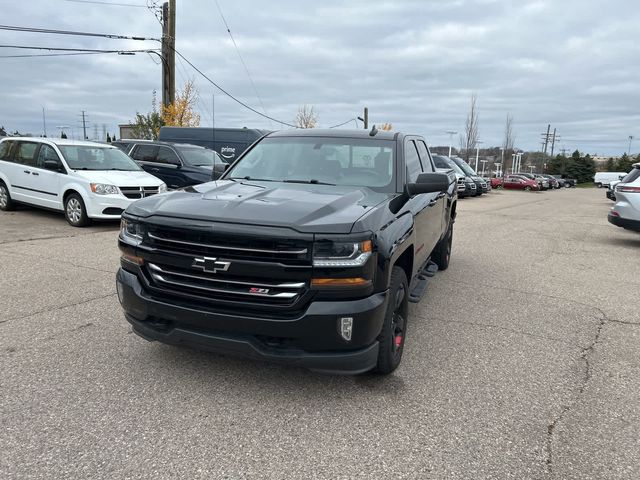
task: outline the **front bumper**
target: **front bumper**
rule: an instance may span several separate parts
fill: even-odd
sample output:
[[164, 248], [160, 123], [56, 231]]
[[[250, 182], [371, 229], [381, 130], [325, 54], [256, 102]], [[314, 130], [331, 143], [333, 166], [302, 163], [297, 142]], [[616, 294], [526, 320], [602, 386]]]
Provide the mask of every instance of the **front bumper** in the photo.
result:
[[[231, 314], [208, 311], [161, 301], [148, 295], [136, 275], [120, 268], [116, 277], [118, 295], [127, 320], [132, 326], [134, 332], [146, 340], [181, 346], [188, 346], [206, 350], [333, 373], [358, 374], [371, 370], [376, 366], [379, 346], [376, 339], [381, 330], [387, 305], [387, 291], [358, 300], [326, 302], [320, 301], [311, 302], [304, 313], [294, 319], [257, 318], [243, 315], [241, 311]], [[346, 316], [353, 317], [353, 336], [351, 342], [346, 342], [338, 333], [339, 318]]]
[[93, 219], [108, 220], [115, 220], [120, 219], [121, 213], [135, 200], [126, 198], [124, 195], [117, 194], [111, 195], [99, 195], [90, 193], [89, 199], [86, 203], [87, 214], [89, 218]]
[[609, 223], [619, 227], [630, 230], [640, 232], [640, 220], [634, 220], [612, 215], [613, 214], [609, 213], [608, 218]]

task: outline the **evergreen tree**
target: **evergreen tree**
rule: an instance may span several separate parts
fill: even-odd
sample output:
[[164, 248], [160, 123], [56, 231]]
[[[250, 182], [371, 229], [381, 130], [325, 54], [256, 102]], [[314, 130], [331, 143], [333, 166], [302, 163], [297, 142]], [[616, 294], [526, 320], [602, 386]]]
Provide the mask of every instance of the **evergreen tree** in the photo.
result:
[[61, 137], [63, 139], [67, 139], [67, 136], [65, 132], [63, 131], [62, 130]]
[[111, 141], [112, 141], [110, 136], [108, 132], [106, 135], [106, 141], [107, 143], [111, 143]]
[[606, 163], [605, 170], [609, 172], [615, 171], [616, 166], [614, 160], [611, 156], [607, 161]]
[[615, 168], [616, 169], [611, 171], [625, 172], [629, 172], [632, 168], [633, 162], [632, 158], [627, 155], [627, 153], [624, 153], [621, 158], [617, 161]]

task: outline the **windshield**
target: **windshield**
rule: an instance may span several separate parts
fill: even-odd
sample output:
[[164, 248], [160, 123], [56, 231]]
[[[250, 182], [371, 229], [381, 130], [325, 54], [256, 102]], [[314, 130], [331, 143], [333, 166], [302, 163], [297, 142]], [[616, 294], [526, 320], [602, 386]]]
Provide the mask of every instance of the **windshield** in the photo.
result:
[[134, 171], [140, 171], [141, 169], [134, 161], [119, 149], [114, 147], [87, 146], [65, 145], [58, 145], [69, 167], [74, 170], [111, 170]]
[[227, 163], [216, 152], [208, 148], [188, 147], [176, 146], [176, 147], [182, 155], [185, 163], [191, 166], [212, 166], [216, 163]]
[[463, 170], [465, 174], [471, 176], [475, 176], [477, 175], [475, 171], [463, 160], [459, 159], [455, 160], [451, 160], [454, 161], [459, 167], [459, 168]]
[[303, 183], [311, 183], [347, 186], [368, 187], [378, 191], [390, 192], [395, 191], [393, 170], [395, 151], [395, 142], [387, 140], [347, 138], [311, 137], [289, 137], [271, 138], [267, 137], [261, 141], [252, 149], [226, 174], [224, 178]]

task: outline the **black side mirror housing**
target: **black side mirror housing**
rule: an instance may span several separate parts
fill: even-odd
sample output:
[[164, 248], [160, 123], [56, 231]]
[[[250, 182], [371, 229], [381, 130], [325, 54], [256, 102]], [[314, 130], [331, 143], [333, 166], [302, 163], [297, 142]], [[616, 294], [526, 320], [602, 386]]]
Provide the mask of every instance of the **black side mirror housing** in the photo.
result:
[[59, 161], [53, 160], [45, 160], [44, 163], [44, 168], [47, 170], [55, 171], [59, 172], [62, 171], [62, 165]]
[[416, 183], [409, 183], [407, 186], [408, 193], [411, 195], [440, 192], [446, 192], [449, 188], [450, 182], [449, 176], [445, 173], [423, 173], [418, 176]]

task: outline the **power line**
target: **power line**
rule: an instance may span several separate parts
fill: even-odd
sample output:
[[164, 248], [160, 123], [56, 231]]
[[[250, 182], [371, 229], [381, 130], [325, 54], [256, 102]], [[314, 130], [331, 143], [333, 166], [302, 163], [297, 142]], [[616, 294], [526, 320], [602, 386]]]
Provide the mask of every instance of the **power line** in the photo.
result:
[[352, 118], [342, 123], [329, 127], [331, 129], [339, 127], [344, 125], [353, 121], [355, 121], [355, 118]]
[[101, 54], [108, 53], [113, 53], [111, 52], [72, 52], [74, 53], [42, 54], [34, 54], [12, 55], [0, 55], [0, 58], [21, 58], [42, 57], [51, 57], [68, 56], [91, 55]]
[[116, 6], [147, 8], [147, 5], [142, 5], [126, 3], [107, 2], [103, 1], [91, 0], [64, 0], [64, 1], [76, 3], [97, 4], [101, 5]]
[[247, 66], [242, 56], [228, 24], [219, 4], [218, 0], [214, 0], [223, 22], [237, 53], [251, 84], [264, 113], [266, 116], [267, 112], [266, 109], [251, 75]]
[[277, 119], [261, 112], [255, 109], [237, 98], [223, 88], [215, 82], [199, 69], [184, 56], [178, 50], [174, 48], [175, 53], [181, 58], [203, 77], [224, 94], [242, 106], [258, 115], [278, 123], [294, 128], [298, 128], [297, 126]]
[[6, 25], [0, 25], [0, 30], [18, 31], [23, 32], [52, 34], [97, 37], [115, 39], [139, 40], [142, 41], [150, 40], [157, 41], [162, 41], [157, 38], [138, 36], [132, 36], [113, 34], [108, 34], [88, 32], [72, 31], [67, 30], [47, 29], [29, 27], [25, 27]]
[[51, 47], [37, 46], [13, 45], [7, 45], [1, 44], [0, 48], [8, 48], [21, 49], [38, 50], [55, 51], [89, 53], [109, 53], [126, 54], [145, 53], [156, 52], [152, 49], [138, 50], [118, 50], [96, 49], [74, 48]]

